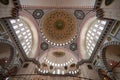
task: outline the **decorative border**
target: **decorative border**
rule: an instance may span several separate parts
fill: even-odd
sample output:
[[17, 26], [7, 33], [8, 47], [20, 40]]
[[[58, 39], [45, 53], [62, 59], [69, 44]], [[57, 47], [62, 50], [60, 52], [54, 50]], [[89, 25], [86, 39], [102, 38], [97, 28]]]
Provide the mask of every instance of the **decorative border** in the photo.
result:
[[96, 12], [96, 17], [99, 19], [103, 19], [104, 15], [104, 11], [101, 9], [97, 9]]
[[13, 0], [13, 3], [15, 7], [12, 9], [11, 14], [11, 15], [15, 18], [19, 16], [19, 10], [23, 9], [22, 8], [20, 4], [20, 1], [18, 0]]

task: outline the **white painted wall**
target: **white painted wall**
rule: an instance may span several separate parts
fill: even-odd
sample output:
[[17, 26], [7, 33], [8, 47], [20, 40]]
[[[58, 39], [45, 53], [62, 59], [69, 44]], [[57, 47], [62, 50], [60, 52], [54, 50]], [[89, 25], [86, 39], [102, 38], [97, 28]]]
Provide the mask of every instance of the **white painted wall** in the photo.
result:
[[[87, 65], [90, 63], [84, 63], [84, 64], [80, 66], [81, 73], [80, 71], [81, 74], [77, 77], [81, 77], [90, 78], [94, 80], [100, 80], [98, 75], [96, 71], [93, 69], [88, 69]], [[37, 79], [42, 80], [42, 79], [47, 80], [86, 80], [84, 79], [83, 79], [75, 77], [68, 77], [70, 76], [65, 77], [57, 76], [58, 77], [54, 76], [47, 76], [37, 75], [39, 76], [35, 75], [37, 76], [22, 76], [25, 78], [30, 80], [31, 79], [39, 80]], [[29, 63], [31, 64], [27, 67], [29, 68], [21, 68], [18, 73], [19, 74], [32, 74], [33, 73], [34, 75], [34, 71], [35, 65], [33, 63]]]
[[[100, 79], [97, 73], [94, 69], [95, 68], [91, 69], [88, 69], [87, 65], [90, 63], [85, 63], [81, 65], [80, 68], [81, 71], [80, 74], [81, 72], [80, 77], [84, 77], [89, 78], [93, 80], [100, 80]], [[86, 79], [82, 79], [80, 80], [84, 80]]]
[[50, 7], [48, 8], [52, 7], [61, 8], [65, 7], [69, 8], [68, 7], [72, 8], [76, 8], [76, 7], [81, 8], [85, 7], [83, 8], [93, 8], [96, 0], [20, 0], [22, 6], [27, 7], [27, 6], [30, 7], [30, 6], [33, 7], [38, 7], [36, 8], [45, 7]]

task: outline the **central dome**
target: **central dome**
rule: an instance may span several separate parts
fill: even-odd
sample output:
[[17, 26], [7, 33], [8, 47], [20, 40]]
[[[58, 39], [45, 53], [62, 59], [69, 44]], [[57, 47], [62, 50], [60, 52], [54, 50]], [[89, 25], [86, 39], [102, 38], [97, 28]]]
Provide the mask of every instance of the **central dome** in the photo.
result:
[[73, 15], [66, 11], [62, 10], [55, 10], [53, 11], [52, 11], [46, 14], [43, 18], [41, 26], [42, 26], [41, 28], [41, 32], [42, 32], [47, 41], [52, 42], [52, 44], [56, 44], [61, 45], [59, 44], [63, 45], [61, 44], [67, 44], [72, 41], [75, 37], [76, 31], [77, 33], [77, 28], [75, 18]]
[[63, 20], [57, 20], [54, 24], [56, 25], [54, 25], [56, 29], [60, 30], [64, 29], [65, 25], [63, 24], [65, 24]]

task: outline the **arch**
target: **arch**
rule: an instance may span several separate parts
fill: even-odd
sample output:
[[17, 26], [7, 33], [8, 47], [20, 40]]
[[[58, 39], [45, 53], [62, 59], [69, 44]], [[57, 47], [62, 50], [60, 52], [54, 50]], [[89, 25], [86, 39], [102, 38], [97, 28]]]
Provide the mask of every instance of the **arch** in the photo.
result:
[[[40, 37], [39, 39], [40, 35], [40, 32], [39, 27], [36, 21], [31, 14], [24, 10], [22, 11], [19, 12], [19, 13], [23, 20], [24, 20], [30, 25], [33, 35], [34, 35], [33, 38], [34, 43], [32, 48], [32, 52], [31, 56], [35, 57], [39, 54], [37, 54], [40, 49], [40, 44], [39, 46], [40, 42]], [[36, 45], [37, 45], [37, 46], [36, 47]]]
[[[93, 22], [96, 17], [95, 16], [96, 14], [95, 12], [92, 11], [92, 12], [89, 12], [89, 14], [85, 16], [85, 17], [82, 22], [80, 26], [81, 26], [79, 31], [80, 33], [79, 33], [80, 35], [78, 36], [78, 39], [77, 42], [79, 45], [78, 45], [78, 49], [80, 53], [80, 56], [79, 56], [80, 58], [84, 58], [84, 55], [83, 55], [84, 53], [86, 53], [85, 49], [84, 48], [86, 46], [84, 45], [84, 41], [86, 41], [84, 40], [85, 38], [84, 34], [85, 34], [85, 32], [87, 31], [87, 28], [84, 28], [84, 26], [89, 25], [91, 22]], [[90, 21], [87, 23], [87, 21]], [[87, 58], [88, 58], [88, 55]], [[81, 35], [83, 35], [81, 36]], [[81, 52], [83, 52], [81, 53]], [[87, 23], [87, 24], [86, 23]], [[82, 46], [82, 47], [81, 47]], [[83, 54], [82, 54], [83, 53]], [[85, 56], [86, 56], [86, 55]]]
[[110, 46], [120, 46], [120, 42], [114, 41], [110, 41], [112, 42], [105, 43], [101, 48], [101, 52], [100, 57], [101, 55], [101, 59], [105, 67], [107, 74], [108, 75], [112, 78], [114, 79], [113, 73], [111, 68], [110, 67], [107, 62], [106, 53], [106, 49]]
[[[46, 50], [43, 55], [38, 57], [38, 59], [41, 63], [45, 63], [48, 67], [43, 67], [39, 68], [39, 72], [43, 73], [47, 73], [50, 72], [52, 74], [67, 74], [65, 73], [73, 74], [77, 74], [78, 70], [78, 68], [76, 66], [78, 60], [77, 59], [73, 54], [72, 51], [65, 48], [51, 48], [47, 50]], [[75, 64], [74, 68], [70, 69], [70, 67], [69, 66], [74, 63]]]
[[88, 54], [91, 55], [99, 38], [105, 26], [106, 22], [105, 20], [95, 20], [91, 25], [86, 34], [86, 49]]
[[93, 12], [91, 12], [87, 15], [86, 16], [81, 25], [80, 31], [80, 35], [78, 41], [79, 41], [78, 44], [79, 42], [78, 48], [80, 52], [83, 52], [81, 53], [82, 59], [89, 59], [91, 55], [92, 54], [94, 49], [101, 34], [104, 29], [107, 22], [106, 20], [101, 20], [97, 19], [96, 15], [95, 17], [96, 13], [92, 11]]
[[[4, 39], [0, 39], [0, 44], [4, 44], [9, 46], [10, 50], [10, 55], [6, 63], [3, 67], [9, 69], [11, 64], [13, 64], [14, 59], [16, 51], [16, 50], [13, 44], [9, 41]], [[3, 45], [3, 47], [4, 47], [4, 46]], [[1, 48], [1, 50], [2, 50], [2, 49]]]
[[[50, 65], [51, 65], [55, 66], [55, 65], [56, 62], [56, 65], [57, 63], [56, 67], [57, 66], [64, 66], [68, 65], [74, 62], [77, 63], [78, 59], [77, 61], [76, 55], [75, 57], [71, 50], [69, 50], [65, 48], [51, 48], [47, 50], [39, 57], [39, 61], [42, 62], [46, 62]], [[53, 64], [50, 63], [50, 61], [53, 63]], [[59, 65], [58, 64], [62, 64], [60, 65]], [[56, 58], [56, 61], [55, 60]]]
[[33, 42], [32, 37], [33, 39], [32, 34], [32, 32], [29, 28], [29, 26], [24, 20], [20, 18], [21, 19], [11, 19], [10, 21], [15, 32], [24, 50], [27, 56], [31, 53], [31, 50]]
[[38, 25], [32, 15], [27, 12], [23, 10], [24, 11], [21, 11], [19, 12], [20, 16], [19, 14], [19, 19], [14, 19], [10, 20], [11, 24], [12, 24], [13, 28], [17, 35], [19, 40], [20, 41], [23, 48], [28, 58], [31, 58], [36, 57], [37, 54], [40, 47], [39, 42], [40, 44], [39, 32], [41, 31], [37, 31], [40, 29], [38, 29]]

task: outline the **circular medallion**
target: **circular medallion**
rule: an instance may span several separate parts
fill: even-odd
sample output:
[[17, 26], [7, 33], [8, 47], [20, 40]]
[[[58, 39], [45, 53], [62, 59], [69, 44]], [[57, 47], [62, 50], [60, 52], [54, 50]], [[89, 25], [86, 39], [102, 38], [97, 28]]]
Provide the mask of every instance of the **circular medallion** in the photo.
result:
[[44, 51], [48, 49], [48, 44], [46, 42], [42, 42], [44, 43], [41, 43], [41, 49], [44, 50]]
[[85, 17], [85, 13], [81, 10], [75, 10], [74, 14], [77, 19], [83, 19]]
[[74, 43], [70, 44], [70, 50], [74, 51], [77, 50], [77, 43]]
[[42, 22], [41, 21], [42, 25], [41, 23], [42, 28], [41, 26], [41, 31], [45, 39], [49, 42], [51, 42], [51, 44], [55, 45], [59, 45], [57, 46], [62, 45], [60, 46], [67, 44], [72, 41], [75, 37], [77, 30], [77, 28], [75, 18], [73, 15], [63, 10], [56, 10], [52, 11], [48, 13], [44, 16]]
[[107, 6], [113, 3], [114, 0], [105, 0], [105, 5]]
[[42, 17], [44, 14], [43, 10], [39, 9], [37, 9], [33, 12], [33, 16], [35, 19], [39, 19], [42, 18]]
[[9, 0], [0, 0], [1, 3], [5, 5], [8, 5], [9, 4]]

